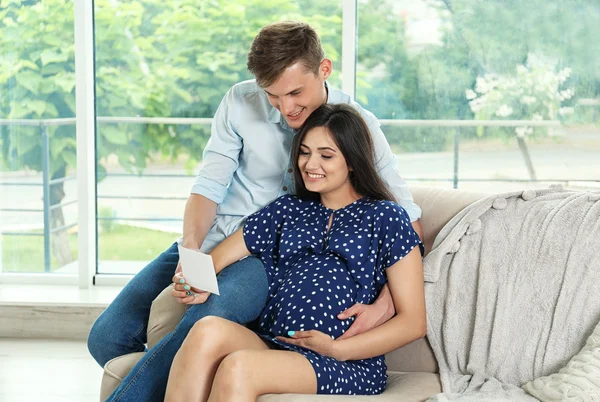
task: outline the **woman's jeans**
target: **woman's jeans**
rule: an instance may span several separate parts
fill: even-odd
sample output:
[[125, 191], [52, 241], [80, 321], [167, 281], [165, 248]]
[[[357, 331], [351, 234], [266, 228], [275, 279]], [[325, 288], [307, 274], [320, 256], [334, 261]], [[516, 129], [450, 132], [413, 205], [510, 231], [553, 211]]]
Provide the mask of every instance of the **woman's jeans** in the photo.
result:
[[[170, 368], [175, 355], [192, 326], [203, 317], [211, 315], [222, 317], [241, 324], [250, 322], [257, 318], [266, 303], [268, 291], [267, 277], [262, 263], [256, 257], [248, 257], [224, 269], [217, 277], [221, 296], [211, 295], [205, 303], [189, 306], [176, 328], [159, 342], [140, 360], [107, 401], [163, 401]], [[152, 302], [172, 281], [179, 259], [177, 244], [175, 243], [136, 275], [132, 279], [96, 321], [93, 326], [88, 339], [88, 349], [96, 361], [102, 366], [115, 357], [145, 350], [147, 326]]]

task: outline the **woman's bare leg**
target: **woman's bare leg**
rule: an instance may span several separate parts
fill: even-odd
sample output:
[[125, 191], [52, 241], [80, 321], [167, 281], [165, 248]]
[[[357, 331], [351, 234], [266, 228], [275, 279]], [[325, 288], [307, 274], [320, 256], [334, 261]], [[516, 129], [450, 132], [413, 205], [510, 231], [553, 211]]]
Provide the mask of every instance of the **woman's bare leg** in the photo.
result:
[[252, 331], [241, 325], [218, 317], [210, 316], [199, 320], [190, 331], [175, 357], [170, 370], [165, 399], [166, 402], [187, 401], [206, 401], [209, 396], [215, 374], [222, 360], [231, 353], [244, 349], [268, 351], [268, 347], [259, 336]]
[[264, 394], [273, 393], [277, 394], [286, 393], [315, 394], [317, 390], [317, 379], [313, 367], [305, 357], [295, 352], [279, 350], [256, 350], [244, 349], [232, 353], [223, 359], [216, 373], [210, 395], [209, 402], [255, 402], [257, 397]]

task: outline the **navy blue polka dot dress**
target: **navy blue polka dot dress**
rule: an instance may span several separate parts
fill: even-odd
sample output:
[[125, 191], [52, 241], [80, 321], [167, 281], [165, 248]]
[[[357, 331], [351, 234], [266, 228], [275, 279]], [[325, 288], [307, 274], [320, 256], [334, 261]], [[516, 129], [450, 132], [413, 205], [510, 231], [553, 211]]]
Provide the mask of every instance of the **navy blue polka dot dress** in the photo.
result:
[[[244, 240], [249, 251], [259, 257], [264, 264], [269, 280], [269, 297], [259, 319], [259, 335], [278, 348], [302, 353], [310, 362], [316, 374], [319, 394], [350, 394], [367, 395], [382, 393], [386, 384], [386, 367], [383, 355], [365, 360], [342, 362], [301, 347], [278, 341], [275, 336], [286, 336], [289, 330], [318, 330], [338, 339], [352, 324], [353, 318], [339, 321], [337, 314], [357, 303], [371, 304], [375, 300], [386, 281], [385, 270], [420, 245], [420, 239], [413, 229], [406, 211], [394, 202], [363, 198], [335, 211], [327, 208], [317, 201], [302, 200], [295, 196], [287, 195], [276, 200], [248, 218], [243, 229]], [[333, 213], [333, 222], [328, 231], [328, 222]]]

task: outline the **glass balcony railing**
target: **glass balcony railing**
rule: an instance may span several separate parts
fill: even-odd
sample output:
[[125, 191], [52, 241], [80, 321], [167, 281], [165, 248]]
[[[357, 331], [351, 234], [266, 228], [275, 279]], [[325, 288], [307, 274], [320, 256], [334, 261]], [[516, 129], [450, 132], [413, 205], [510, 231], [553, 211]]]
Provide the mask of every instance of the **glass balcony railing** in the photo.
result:
[[[398, 168], [409, 184], [439, 186], [497, 192], [559, 184], [574, 188], [600, 188], [600, 160], [597, 156], [600, 145], [600, 129], [561, 125], [559, 121], [487, 120], [398, 120], [382, 119], [381, 123], [392, 149], [397, 155]], [[0, 172], [0, 231], [2, 238], [0, 244], [1, 272], [76, 272], [76, 266], [60, 259], [60, 252], [69, 249], [72, 261], [76, 261], [78, 220], [77, 213], [77, 178], [72, 167], [58, 177], [49, 164], [53, 138], [48, 128], [75, 124], [75, 119], [51, 119], [47, 120], [0, 120], [0, 130], [18, 126], [34, 127], [39, 132], [41, 171]], [[181, 232], [183, 208], [198, 166], [186, 168], [183, 160], [150, 163], [142, 172], [130, 172], [110, 158], [100, 162], [104, 172], [97, 182], [97, 193], [98, 273], [118, 273], [133, 274], [167, 247]], [[98, 126], [121, 124], [178, 126], [210, 125], [211, 118], [171, 118], [97, 117]], [[522, 138], [514, 134], [518, 127], [530, 127], [545, 133], [536, 137]], [[52, 190], [58, 187], [63, 197], [58, 201]]]

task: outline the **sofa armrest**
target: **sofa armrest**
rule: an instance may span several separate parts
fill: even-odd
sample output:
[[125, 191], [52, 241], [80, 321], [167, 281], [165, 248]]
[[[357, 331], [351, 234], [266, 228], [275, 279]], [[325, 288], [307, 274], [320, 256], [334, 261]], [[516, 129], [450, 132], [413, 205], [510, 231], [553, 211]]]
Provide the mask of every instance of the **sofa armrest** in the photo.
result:
[[385, 355], [388, 370], [400, 372], [418, 372], [439, 373], [438, 364], [430, 345], [426, 337], [416, 340]]
[[168, 333], [174, 330], [180, 321], [188, 306], [178, 303], [170, 294], [173, 285], [170, 285], [161, 292], [153, 302], [151, 308], [148, 324], [147, 335], [147, 345], [148, 349], [152, 348], [158, 342]]

